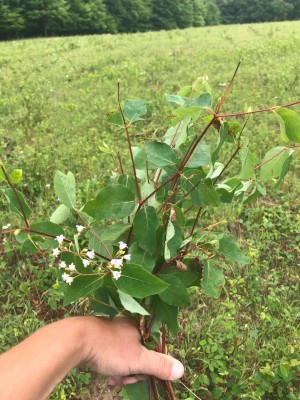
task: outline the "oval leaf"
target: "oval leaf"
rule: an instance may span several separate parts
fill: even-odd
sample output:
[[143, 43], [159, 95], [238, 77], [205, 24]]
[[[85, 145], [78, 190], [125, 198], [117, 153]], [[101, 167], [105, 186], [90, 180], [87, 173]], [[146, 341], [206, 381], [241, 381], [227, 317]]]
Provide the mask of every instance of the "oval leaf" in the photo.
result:
[[134, 218], [133, 223], [133, 231], [138, 241], [140, 247], [146, 250], [151, 254], [155, 253], [157, 245], [156, 236], [156, 231], [159, 225], [159, 221], [156, 214], [155, 208], [151, 206], [147, 206], [149, 207], [144, 207], [138, 212]]
[[117, 184], [115, 185], [110, 185], [101, 190], [95, 200], [87, 202], [82, 211], [95, 218], [95, 219], [118, 218], [124, 218], [130, 215], [133, 211], [135, 207], [134, 195], [131, 190], [126, 187], [122, 185]]
[[140, 265], [127, 263], [122, 267], [122, 276], [118, 280], [114, 281], [118, 289], [125, 293], [137, 298], [142, 298], [163, 292], [169, 285], [147, 271]]
[[275, 112], [279, 120], [282, 135], [292, 141], [296, 143], [300, 143], [300, 116], [295, 112], [286, 108], [280, 108], [275, 110]]
[[55, 192], [59, 199], [62, 204], [70, 208], [71, 208], [75, 207], [76, 199], [76, 190], [75, 179], [74, 175], [70, 172], [69, 171], [66, 175], [59, 171], [58, 170], [55, 174], [54, 179], [54, 186]]
[[165, 143], [155, 141], [151, 141], [146, 143], [146, 151], [148, 159], [149, 162], [152, 169], [155, 168], [162, 168], [168, 166], [177, 164], [176, 163], [176, 156], [174, 152], [170, 146]]
[[68, 286], [65, 293], [64, 302], [64, 306], [68, 305], [72, 302], [77, 300], [83, 297], [87, 297], [88, 294], [102, 286], [103, 282], [103, 275], [97, 275], [93, 276], [87, 275], [81, 275], [76, 277], [70, 286]]
[[142, 315], [149, 315], [149, 314], [133, 297], [127, 294], [122, 292], [123, 291], [118, 290], [120, 300], [122, 304], [126, 310], [131, 312], [132, 313], [136, 313]]
[[66, 205], [61, 204], [53, 213], [50, 218], [50, 221], [57, 224], [61, 224], [62, 223], [69, 217], [70, 213], [70, 208], [65, 206]]

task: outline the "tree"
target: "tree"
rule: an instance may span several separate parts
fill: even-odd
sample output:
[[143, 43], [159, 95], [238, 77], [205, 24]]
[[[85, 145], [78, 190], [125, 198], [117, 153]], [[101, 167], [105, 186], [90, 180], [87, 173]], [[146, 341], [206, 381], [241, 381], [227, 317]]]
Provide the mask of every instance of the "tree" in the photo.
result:
[[221, 20], [221, 14], [220, 10], [217, 5], [215, 1], [216, 0], [207, 0], [205, 3], [206, 10], [205, 17], [205, 25], [216, 25], [220, 24]]
[[104, 0], [109, 15], [114, 19], [116, 27], [116, 32], [131, 32], [144, 31], [149, 29], [149, 23], [152, 11], [151, 6], [151, 0], [113, 0], [115, 1], [108, 0]]
[[46, 36], [49, 34], [57, 34], [63, 32], [65, 29], [65, 25], [68, 19], [68, 8], [66, 0], [54, 0], [50, 1], [44, 0], [22, 0], [23, 15], [26, 22], [26, 33], [31, 36], [38, 35], [42, 35]]
[[0, 4], [0, 38], [4, 39], [12, 37], [18, 37], [22, 32], [24, 30], [25, 24], [24, 18], [22, 17], [21, 12], [22, 11], [20, 7], [18, 7], [18, 3], [13, 4], [8, 4], [8, 2], [2, 1]]
[[251, 1], [245, 0], [215, 0], [221, 12], [223, 23], [248, 23], [257, 22], [274, 21], [285, 20], [293, 6], [286, 1], [282, 0], [268, 0], [264, 1], [256, 0]]
[[300, 0], [286, 0], [286, 1], [289, 5], [293, 7], [294, 8], [290, 8], [287, 18], [290, 20], [296, 20], [300, 19]]
[[196, 27], [204, 26], [205, 25], [205, 21], [207, 10], [205, 3], [204, 5], [204, 0], [193, 0], [193, 26]]
[[114, 31], [114, 29], [109, 29], [108, 16], [105, 4], [104, 4], [103, 0], [67, 0], [68, 10], [68, 20], [66, 28], [67, 33], [72, 34], [102, 33], [109, 31]]
[[165, 30], [180, 28], [185, 28], [193, 25], [194, 17], [194, 6], [195, 0], [166, 0], [162, 2], [161, 0], [152, 0], [152, 28], [156, 30], [166, 29]]

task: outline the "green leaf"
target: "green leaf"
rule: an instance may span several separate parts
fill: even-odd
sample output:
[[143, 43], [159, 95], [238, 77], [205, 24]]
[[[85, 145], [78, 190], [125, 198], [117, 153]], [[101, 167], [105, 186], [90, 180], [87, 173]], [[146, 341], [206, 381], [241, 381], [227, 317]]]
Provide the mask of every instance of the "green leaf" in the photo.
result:
[[136, 169], [141, 170], [146, 170], [147, 168], [147, 158], [145, 149], [139, 147], [133, 146], [132, 148], [134, 159], [134, 161]]
[[11, 172], [10, 177], [11, 181], [15, 184], [17, 184], [21, 182], [22, 180], [22, 169], [15, 169]]
[[176, 165], [176, 156], [174, 152], [170, 146], [168, 144], [160, 142], [155, 141], [151, 141], [146, 143], [146, 151], [149, 163], [152, 164], [148, 167], [152, 169], [155, 168], [163, 168], [170, 165]]
[[192, 106], [187, 108], [181, 107], [173, 111], [173, 114], [181, 119], [183, 119], [187, 117], [190, 117], [194, 122], [198, 120], [201, 114], [203, 109], [200, 107], [196, 106]]
[[173, 335], [177, 335], [178, 331], [179, 331], [178, 318], [178, 307], [167, 304], [161, 300], [157, 295], [153, 299], [152, 304], [153, 312], [155, 316], [155, 319], [161, 322], [166, 324], [168, 328]]
[[75, 278], [71, 285], [67, 287], [64, 298], [64, 306], [68, 305], [72, 302], [77, 300], [81, 298], [84, 298], [88, 296], [88, 294], [102, 286], [103, 282], [103, 275], [97, 275], [93, 276], [87, 275], [81, 275]]
[[107, 115], [108, 121], [114, 125], [115, 125], [120, 128], [122, 127], [123, 128], [124, 123], [120, 112], [118, 111], [110, 111], [112, 112], [108, 112]]
[[[88, 238], [89, 244], [88, 248], [96, 250], [94, 251], [107, 256], [110, 255], [108, 254], [106, 249], [103, 244], [103, 241], [101, 237], [103, 232], [103, 228], [102, 227], [94, 226], [91, 231], [88, 232]], [[112, 254], [113, 248], [114, 247], [110, 244], [106, 244], [106, 246], [110, 252]]]
[[242, 167], [239, 176], [240, 179], [249, 179], [255, 176], [254, 168], [257, 163], [257, 157], [253, 154], [250, 152], [248, 148], [243, 148], [239, 150], [239, 155], [242, 163]]
[[248, 203], [255, 201], [260, 195], [265, 196], [266, 194], [266, 189], [261, 185], [263, 184], [258, 183], [257, 184], [249, 195], [249, 196], [244, 199], [243, 203], [246, 204], [250, 204]]
[[0, 180], [2, 180], [6, 181], [6, 179], [5, 175], [3, 171], [3, 169], [6, 171], [5, 167], [2, 161], [0, 159]]
[[116, 223], [110, 226], [102, 232], [101, 239], [105, 241], [112, 242], [116, 241], [119, 237], [129, 229], [131, 225], [129, 224], [124, 224], [121, 222], [116, 222]]
[[135, 216], [133, 222], [133, 231], [138, 241], [140, 247], [146, 250], [151, 254], [155, 253], [157, 247], [156, 236], [156, 231], [159, 225], [159, 221], [154, 207], [150, 206], [142, 207], [139, 211]]
[[245, 265], [249, 263], [248, 259], [240, 249], [233, 239], [225, 235], [220, 239], [219, 243], [219, 247], [218, 252], [222, 254], [227, 258], [234, 262], [236, 262], [240, 264], [241, 265]]
[[[118, 311], [113, 301], [109, 295], [107, 289], [103, 286], [95, 290], [93, 301], [92, 299], [91, 302], [95, 314], [98, 315], [107, 315], [110, 317], [115, 317], [118, 313]], [[104, 283], [105, 285], [105, 281], [104, 279]]]
[[212, 105], [212, 97], [210, 93], [204, 92], [206, 93], [203, 93], [199, 96], [193, 99], [192, 100], [188, 99], [185, 104], [185, 107], [198, 107], [208, 109], [210, 109]]
[[291, 154], [284, 162], [282, 166], [281, 173], [277, 182], [275, 186], [275, 188], [281, 187], [280, 186], [284, 178], [288, 172], [293, 158], [293, 154]]
[[127, 385], [122, 389], [121, 394], [123, 396], [124, 400], [149, 400], [149, 385], [148, 381], [140, 381], [135, 383]]
[[39, 249], [37, 245], [35, 244], [35, 240], [39, 238], [43, 241], [42, 237], [32, 237], [29, 239], [25, 240], [25, 241], [22, 246], [20, 252], [21, 255], [23, 256], [27, 254], [35, 254]]
[[220, 296], [223, 285], [224, 287], [225, 281], [224, 275], [223, 273], [223, 269], [215, 265], [215, 262], [212, 260], [206, 260], [204, 264], [204, 267], [202, 283], [202, 288], [207, 295], [212, 297], [216, 299]]
[[58, 236], [64, 233], [64, 231], [62, 227], [52, 222], [48, 221], [43, 221], [41, 222], [35, 223], [31, 225], [31, 229], [39, 232], [49, 234], [54, 236]]
[[142, 120], [141, 116], [145, 115], [147, 112], [147, 101], [143, 100], [125, 100], [124, 105], [124, 107], [123, 111], [125, 119], [131, 123], [133, 123], [137, 121]]
[[128, 251], [128, 252], [131, 256], [131, 263], [136, 264], [143, 266], [147, 271], [152, 272], [155, 266], [156, 260], [156, 255], [151, 255], [147, 250], [140, 248], [137, 242], [134, 242], [130, 247]]
[[142, 315], [149, 315], [149, 314], [133, 297], [127, 294], [122, 292], [123, 291], [118, 290], [120, 300], [125, 309], [130, 312]]
[[122, 269], [122, 276], [118, 280], [114, 281], [117, 288], [123, 292], [128, 294], [136, 298], [142, 298], [163, 292], [168, 286], [168, 284], [164, 282], [144, 269], [142, 266], [136, 264], [126, 263]]
[[185, 307], [183, 306], [188, 306], [190, 302], [188, 293], [185, 287], [181, 281], [175, 276], [171, 274], [161, 274], [160, 277], [162, 280], [170, 285], [165, 291], [159, 294], [159, 297], [166, 303], [171, 305]]
[[275, 147], [268, 151], [262, 161], [263, 164], [260, 169], [260, 176], [262, 181], [265, 181], [280, 177], [282, 175], [282, 171], [286, 169], [286, 161], [293, 153], [293, 149], [288, 149], [284, 147]]
[[196, 168], [200, 166], [205, 166], [209, 165], [211, 160], [210, 155], [210, 146], [202, 142], [200, 142], [195, 149], [191, 157], [186, 165], [186, 167], [192, 168]]
[[134, 177], [131, 175], [124, 174], [120, 176], [118, 180], [118, 183], [126, 187], [135, 195], [136, 195], [136, 186]]
[[[199, 183], [194, 189], [191, 193], [191, 198], [194, 205], [209, 205], [218, 206], [220, 203], [220, 198], [217, 192], [212, 183], [211, 179], [205, 179], [204, 181]], [[194, 179], [193, 178], [190, 182], [194, 184]], [[192, 187], [191, 183], [190, 185], [190, 189]]]
[[173, 106], [175, 105], [184, 106], [185, 102], [186, 104], [187, 99], [188, 98], [177, 95], [173, 95], [165, 94], [165, 97], [168, 102]]
[[211, 158], [213, 166], [214, 165], [218, 158], [219, 153], [224, 143], [227, 139], [228, 138], [229, 124], [228, 122], [225, 122], [221, 124], [219, 131], [219, 136], [217, 146], [216, 148], [213, 152]]
[[[141, 194], [142, 198], [145, 198], [152, 193], [155, 189], [154, 182], [147, 182], [147, 181], [142, 185], [141, 190]], [[150, 206], [154, 206], [152, 207], [156, 208], [162, 204], [156, 200], [156, 194], [158, 193], [156, 193], [150, 197], [149, 198], [146, 203]]]
[[124, 218], [130, 215], [133, 211], [135, 207], [134, 194], [125, 186], [118, 184], [107, 186], [99, 192], [98, 196], [94, 200], [87, 202], [82, 211], [93, 217], [100, 220], [110, 218]]
[[203, 265], [198, 259], [190, 258], [185, 258], [182, 262], [187, 268], [187, 270], [183, 271], [176, 268], [175, 263], [170, 265], [160, 276], [162, 278], [164, 274], [171, 274], [177, 277], [182, 283], [186, 287], [195, 286], [199, 286], [200, 282], [200, 279], [202, 275]]
[[182, 237], [181, 230], [179, 226], [174, 226], [174, 225], [171, 221], [171, 217], [168, 222], [166, 233], [166, 237], [164, 251], [164, 257], [166, 261], [170, 260], [176, 256], [182, 244]]
[[[10, 210], [14, 213], [21, 217], [23, 220], [23, 216], [22, 211], [23, 211], [27, 219], [27, 221], [30, 217], [32, 212], [25, 200], [21, 192], [20, 192], [16, 190], [16, 191], [18, 198], [18, 200], [15, 193], [11, 188], [7, 188], [4, 192], [4, 194], [7, 198], [9, 202]], [[20, 205], [21, 202], [22, 208]]]
[[282, 136], [296, 143], [300, 143], [300, 117], [295, 111], [287, 109], [288, 108], [279, 108], [275, 110], [275, 114], [276, 114], [280, 124]]
[[63, 223], [70, 215], [70, 208], [65, 206], [66, 205], [61, 204], [53, 213], [50, 218], [50, 221], [54, 223], [59, 224]]
[[75, 208], [76, 198], [76, 186], [75, 179], [74, 175], [70, 172], [69, 171], [66, 175], [59, 171], [58, 170], [55, 174], [54, 179], [54, 186], [55, 192], [59, 199], [61, 203], [67, 207], [71, 208]]
[[188, 127], [190, 123], [192, 117], [188, 116], [187, 117], [177, 123], [175, 127], [170, 127], [165, 134], [163, 138], [164, 142], [168, 144], [169, 146], [172, 142], [174, 146], [175, 144], [175, 149], [178, 149], [181, 145], [185, 143], [188, 137]]

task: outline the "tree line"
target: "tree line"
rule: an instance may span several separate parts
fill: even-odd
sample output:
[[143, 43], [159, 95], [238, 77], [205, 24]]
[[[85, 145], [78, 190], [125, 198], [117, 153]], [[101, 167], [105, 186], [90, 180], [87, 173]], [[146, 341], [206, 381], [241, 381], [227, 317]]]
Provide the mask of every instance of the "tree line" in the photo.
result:
[[57, 35], [68, 35], [114, 33], [128, 33], [142, 31], [196, 27], [208, 25], [258, 22], [271, 21], [300, 19], [300, 0], [168, 0], [34, 0], [0, 0], [0, 39]]

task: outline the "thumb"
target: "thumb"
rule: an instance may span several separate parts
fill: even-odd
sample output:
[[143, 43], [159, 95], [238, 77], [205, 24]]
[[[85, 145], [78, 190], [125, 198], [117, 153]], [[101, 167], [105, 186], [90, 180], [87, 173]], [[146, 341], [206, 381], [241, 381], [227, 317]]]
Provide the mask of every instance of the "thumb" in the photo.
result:
[[176, 380], [180, 378], [184, 373], [184, 367], [181, 362], [173, 358], [173, 357], [143, 348], [142, 353], [140, 358], [139, 373], [144, 374], [151, 375], [163, 380]]

